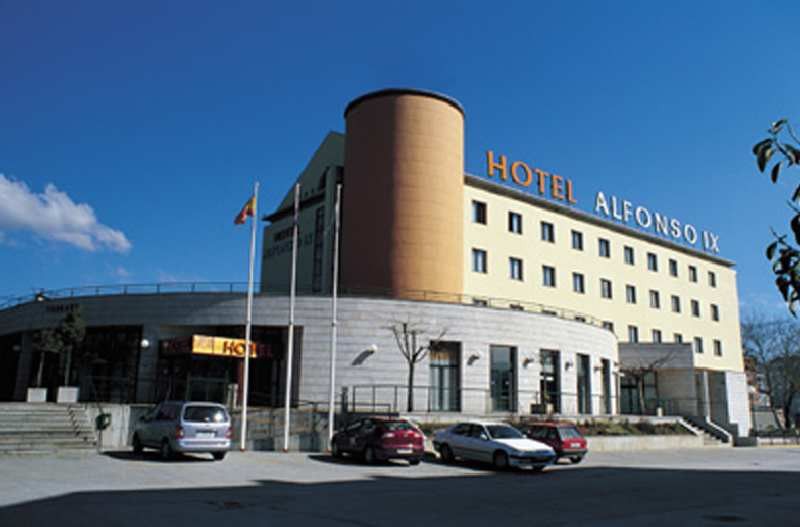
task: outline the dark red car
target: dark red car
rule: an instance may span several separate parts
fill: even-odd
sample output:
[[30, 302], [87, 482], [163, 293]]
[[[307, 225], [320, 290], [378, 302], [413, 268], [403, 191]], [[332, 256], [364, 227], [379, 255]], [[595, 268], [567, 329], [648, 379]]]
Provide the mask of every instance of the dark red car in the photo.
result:
[[344, 454], [361, 457], [366, 463], [373, 463], [380, 460], [399, 459], [405, 459], [412, 465], [418, 465], [424, 455], [424, 434], [415, 426], [405, 419], [399, 419], [370, 417], [355, 421], [342, 430], [336, 432], [333, 437], [331, 447], [333, 457], [340, 457]]
[[556, 461], [561, 458], [568, 458], [574, 463], [579, 463], [588, 452], [588, 447], [586, 439], [582, 436], [576, 427], [570, 423], [536, 423], [520, 427], [521, 431], [528, 437], [546, 444], [554, 449], [557, 457]]

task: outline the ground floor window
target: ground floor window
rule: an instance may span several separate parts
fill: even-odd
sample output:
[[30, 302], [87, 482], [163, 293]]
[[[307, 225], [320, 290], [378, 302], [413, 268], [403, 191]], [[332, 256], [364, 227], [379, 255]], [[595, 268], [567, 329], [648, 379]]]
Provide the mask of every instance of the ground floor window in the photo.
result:
[[432, 411], [449, 411], [456, 412], [460, 411], [460, 366], [461, 346], [460, 342], [440, 342], [430, 351], [430, 407]]

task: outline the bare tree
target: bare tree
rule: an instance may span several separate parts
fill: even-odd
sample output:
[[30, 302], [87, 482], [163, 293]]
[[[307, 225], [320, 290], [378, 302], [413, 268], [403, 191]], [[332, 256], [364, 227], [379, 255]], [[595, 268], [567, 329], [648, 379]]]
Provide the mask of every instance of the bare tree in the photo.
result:
[[408, 321], [403, 322], [395, 321], [388, 328], [394, 336], [398, 349], [408, 363], [408, 381], [407, 386], [408, 390], [407, 407], [408, 412], [414, 411], [414, 402], [413, 395], [415, 366], [427, 357], [431, 349], [437, 347], [446, 333], [447, 329], [443, 329], [439, 332], [437, 337], [427, 340], [425, 336], [431, 333], [420, 323]]
[[637, 395], [640, 411], [644, 413], [645, 407], [644, 387], [645, 377], [649, 374], [654, 373], [661, 367], [669, 362], [675, 354], [675, 350], [670, 350], [654, 356], [647, 356], [640, 354], [635, 360], [627, 359], [623, 370], [625, 376], [634, 379], [637, 389]]

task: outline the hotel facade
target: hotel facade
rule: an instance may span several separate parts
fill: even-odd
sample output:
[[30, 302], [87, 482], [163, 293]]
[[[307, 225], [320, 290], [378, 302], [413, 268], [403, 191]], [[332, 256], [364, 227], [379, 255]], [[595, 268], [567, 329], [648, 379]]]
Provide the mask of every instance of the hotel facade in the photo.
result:
[[[489, 147], [482, 153], [482, 172], [471, 175], [464, 170], [464, 110], [457, 101], [440, 94], [410, 89], [389, 89], [355, 98], [345, 109], [346, 133], [329, 133], [295, 181], [299, 188], [296, 339], [293, 401], [327, 401], [330, 358], [335, 198], [341, 184], [341, 226], [336, 403], [350, 408], [407, 412], [409, 370], [392, 329], [406, 327], [426, 353], [413, 369], [413, 412], [511, 415], [554, 414], [567, 416], [661, 414], [705, 419], [734, 435], [747, 435], [750, 425], [746, 379], [743, 366], [734, 263], [719, 256], [717, 235], [599, 188], [591, 205], [579, 209], [575, 196], [580, 183]], [[102, 294], [44, 295], [46, 302], [23, 301], [0, 312], [0, 359], [15, 369], [7, 378], [6, 398], [23, 398], [37, 361], [33, 333], [58, 321], [59, 311], [79, 306], [93, 331], [114, 334], [122, 326], [135, 335], [111, 362], [124, 363], [128, 400], [154, 400], [181, 390], [190, 397], [203, 397], [197, 379], [217, 379], [220, 388], [203, 392], [207, 398], [220, 398], [224, 387], [238, 382], [241, 360], [199, 352], [184, 343], [200, 335], [232, 339], [240, 336], [245, 304], [241, 292], [155, 291]], [[253, 394], [267, 405], [280, 404], [284, 383], [295, 188], [293, 184], [275, 211], [264, 217], [260, 290], [254, 305], [255, 339], [261, 346], [254, 359]]]

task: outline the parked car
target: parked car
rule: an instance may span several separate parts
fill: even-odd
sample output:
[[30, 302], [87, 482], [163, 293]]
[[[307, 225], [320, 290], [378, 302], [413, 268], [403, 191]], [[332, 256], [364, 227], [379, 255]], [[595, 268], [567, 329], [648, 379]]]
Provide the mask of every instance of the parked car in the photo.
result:
[[144, 448], [158, 449], [163, 459], [169, 459], [176, 453], [210, 453], [215, 460], [222, 460], [230, 448], [232, 431], [230, 417], [224, 405], [205, 402], [166, 401], [159, 404], [152, 410], [140, 418], [135, 427], [132, 441], [134, 453], [140, 454]]
[[336, 432], [332, 438], [331, 449], [333, 457], [341, 457], [345, 454], [359, 457], [367, 463], [373, 463], [379, 460], [400, 459], [405, 459], [412, 465], [418, 465], [424, 455], [424, 433], [406, 419], [398, 419], [370, 417], [357, 420], [343, 429]]
[[436, 432], [433, 443], [434, 449], [439, 452], [443, 461], [447, 463], [459, 458], [492, 463], [498, 469], [505, 469], [509, 467], [524, 468], [540, 471], [555, 461], [556, 455], [553, 449], [544, 443], [526, 438], [519, 430], [506, 424], [496, 423], [473, 422], [469, 423], [460, 423], [447, 429]]
[[564, 458], [569, 458], [572, 463], [580, 463], [588, 451], [588, 447], [586, 439], [581, 435], [576, 426], [570, 423], [536, 423], [522, 427], [522, 431], [528, 437], [546, 444], [552, 447], [556, 453], [557, 459]]

